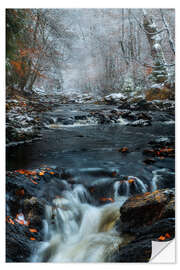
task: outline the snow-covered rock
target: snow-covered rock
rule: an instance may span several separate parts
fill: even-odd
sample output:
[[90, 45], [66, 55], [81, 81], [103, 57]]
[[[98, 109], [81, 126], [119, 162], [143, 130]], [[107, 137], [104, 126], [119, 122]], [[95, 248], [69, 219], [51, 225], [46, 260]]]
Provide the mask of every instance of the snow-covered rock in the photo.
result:
[[126, 96], [121, 93], [113, 93], [104, 97], [104, 100], [108, 102], [112, 101], [115, 102], [121, 101], [126, 99]]

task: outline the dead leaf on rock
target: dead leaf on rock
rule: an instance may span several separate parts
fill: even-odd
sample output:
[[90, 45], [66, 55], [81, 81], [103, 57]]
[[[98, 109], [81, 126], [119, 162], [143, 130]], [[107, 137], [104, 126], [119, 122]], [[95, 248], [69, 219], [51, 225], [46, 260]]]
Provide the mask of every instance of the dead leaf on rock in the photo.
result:
[[28, 230], [33, 233], [33, 232], [37, 232], [37, 229], [31, 228]]

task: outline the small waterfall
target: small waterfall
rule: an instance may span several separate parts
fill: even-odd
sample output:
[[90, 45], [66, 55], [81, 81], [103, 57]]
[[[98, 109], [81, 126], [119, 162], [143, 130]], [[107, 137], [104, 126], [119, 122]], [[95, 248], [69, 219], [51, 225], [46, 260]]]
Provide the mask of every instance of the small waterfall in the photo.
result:
[[176, 173], [172, 172], [167, 168], [161, 168], [163, 169], [159, 169], [152, 171], [153, 177], [152, 176], [151, 187], [151, 191], [153, 191], [157, 190], [159, 185], [157, 184], [161, 184], [163, 183], [163, 179], [164, 179], [163, 175], [168, 175], [169, 179], [172, 179], [170, 178], [173, 174], [174, 177], [175, 174]]
[[137, 177], [131, 176], [127, 176], [129, 177], [125, 180], [116, 181], [114, 184], [114, 196], [115, 200], [124, 200], [124, 198], [128, 198], [131, 195], [138, 193], [145, 193], [147, 190], [147, 185], [143, 183], [144, 182]]
[[52, 118], [51, 116], [51, 120], [52, 120], [54, 124], [56, 124], [58, 120], [58, 117], [53, 116]]
[[116, 120], [117, 123], [121, 125], [128, 125], [129, 121], [125, 119], [120, 116], [118, 119], [119, 120]]
[[[46, 122], [44, 125], [49, 128], [53, 129], [57, 129], [77, 127], [93, 125], [98, 125], [99, 123], [99, 118], [94, 116], [87, 116], [81, 119], [67, 119], [67, 122], [65, 123], [63, 122], [65, 121], [57, 116], [51, 116], [49, 120], [50, 120], [48, 124]], [[113, 124], [124, 125], [128, 125], [129, 121], [125, 119], [120, 116], [118, 119], [114, 120], [109, 120], [109, 123]]]
[[[134, 183], [138, 192], [140, 193], [144, 193], [147, 192], [147, 185], [143, 183], [144, 182], [137, 177], [134, 177]], [[133, 179], [133, 177], [129, 176], [129, 179]]]
[[33, 262], [104, 262], [125, 240], [127, 243], [127, 238], [121, 237], [119, 232], [116, 231], [114, 227], [115, 223], [120, 216], [120, 207], [122, 203], [118, 201], [98, 207], [92, 205], [87, 202], [91, 200], [89, 192], [81, 185], [74, 185], [73, 191], [66, 191], [63, 193], [63, 197], [54, 199], [52, 205], [46, 205], [46, 217], [44, 229], [45, 237], [43, 242], [32, 259]]
[[116, 181], [114, 184], [114, 202], [103, 205], [98, 207], [93, 205], [93, 199], [87, 189], [81, 184], [76, 184], [70, 189], [63, 192], [61, 197], [54, 199], [51, 205], [46, 205], [46, 217], [44, 223], [44, 240], [35, 254], [32, 259], [33, 262], [102, 262], [109, 261], [111, 256], [119, 246], [129, 242], [131, 239], [127, 236], [121, 236], [120, 232], [116, 231], [115, 223], [120, 217], [120, 208], [130, 195], [142, 192], [146, 192], [147, 189], [145, 184], [137, 177], [129, 176], [126, 180]]

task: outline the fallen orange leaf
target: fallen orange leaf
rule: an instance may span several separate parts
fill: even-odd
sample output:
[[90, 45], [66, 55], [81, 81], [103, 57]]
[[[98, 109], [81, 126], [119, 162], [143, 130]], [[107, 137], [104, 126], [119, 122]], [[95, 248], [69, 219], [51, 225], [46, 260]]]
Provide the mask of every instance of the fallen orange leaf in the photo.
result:
[[53, 175], [54, 174], [56, 173], [52, 171], [50, 172], [49, 173]]
[[168, 233], [166, 233], [165, 236], [167, 238], [171, 238], [170, 234]]
[[24, 225], [24, 220], [21, 220], [15, 219], [16, 222], [22, 225]]
[[128, 151], [128, 148], [126, 147], [124, 147], [119, 150], [119, 151], [123, 153]]
[[161, 235], [161, 236], [157, 239], [162, 241], [166, 239], [165, 237]]
[[40, 176], [44, 175], [45, 172], [43, 171], [39, 173]]
[[31, 179], [30, 179], [32, 183], [37, 184], [38, 184], [38, 183]]
[[128, 183], [133, 183], [134, 181], [134, 179], [130, 179], [129, 178]]
[[29, 231], [32, 232], [37, 232], [37, 229], [30, 228]]
[[36, 175], [36, 171], [24, 170], [25, 169], [20, 169], [15, 171], [21, 173], [19, 174], [32, 175]]
[[110, 201], [114, 202], [115, 201], [111, 198], [100, 198], [101, 201]]
[[32, 241], [37, 239], [33, 237], [30, 237], [30, 241], [31, 239]]

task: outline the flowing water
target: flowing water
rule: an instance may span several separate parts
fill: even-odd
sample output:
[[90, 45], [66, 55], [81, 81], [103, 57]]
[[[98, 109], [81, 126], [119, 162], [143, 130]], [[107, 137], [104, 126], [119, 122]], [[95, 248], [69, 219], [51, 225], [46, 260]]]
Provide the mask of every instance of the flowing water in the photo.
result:
[[[41, 132], [41, 139], [31, 143], [9, 148], [7, 152], [7, 169], [31, 169], [40, 167], [44, 165], [50, 166], [57, 166], [70, 175], [71, 178], [75, 184], [71, 185], [67, 181], [63, 180], [62, 181], [66, 189], [57, 197], [55, 192], [51, 192], [51, 202], [46, 205], [46, 217], [44, 221], [44, 241], [39, 247], [37, 253], [32, 257], [32, 261], [39, 262], [99, 262], [110, 261], [111, 254], [121, 245], [129, 242], [130, 238], [121, 234], [116, 228], [115, 224], [120, 214], [119, 210], [124, 201], [130, 196], [134, 194], [147, 192], [166, 187], [173, 186], [174, 180], [174, 158], [159, 159], [153, 164], [147, 165], [142, 161], [146, 158], [143, 154], [143, 150], [148, 147], [148, 142], [161, 137], [174, 138], [174, 122], [164, 116], [164, 121], [158, 119], [159, 112], [155, 113], [155, 121], [152, 122], [152, 126], [138, 127], [129, 126], [127, 120], [119, 118], [117, 122], [103, 125], [99, 125], [95, 118], [82, 117], [90, 109], [98, 110], [96, 109], [110, 110], [114, 108], [113, 106], [84, 105], [62, 105], [59, 109], [54, 112], [45, 114], [44, 127]], [[94, 201], [95, 199], [89, 191], [92, 187], [102, 192], [102, 196], [112, 199], [108, 204], [98, 205]], [[118, 150], [125, 146], [129, 149], [129, 153], [122, 153]], [[77, 119], [76, 123], [71, 121], [75, 114]]]
[[31, 260], [35, 262], [47, 262], [45, 261], [54, 262], [103, 262], [121, 245], [128, 241], [127, 237], [121, 237], [114, 227], [115, 222], [119, 218], [120, 214], [119, 210], [124, 200], [119, 195], [113, 203], [98, 207], [91, 205], [91, 196], [85, 188], [81, 185], [77, 185], [73, 190], [64, 192], [63, 198], [54, 199], [52, 206], [46, 206], [45, 235], [45, 240], [39, 248], [38, 252]]

